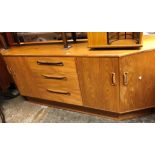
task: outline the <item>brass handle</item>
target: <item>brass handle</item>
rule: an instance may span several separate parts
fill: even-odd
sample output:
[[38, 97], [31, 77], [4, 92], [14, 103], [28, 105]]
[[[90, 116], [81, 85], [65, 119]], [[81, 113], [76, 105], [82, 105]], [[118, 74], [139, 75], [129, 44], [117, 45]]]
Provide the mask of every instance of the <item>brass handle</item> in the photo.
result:
[[54, 76], [43, 74], [42, 75], [43, 77], [49, 79], [64, 80], [67, 80], [67, 77], [61, 76]]
[[113, 71], [112, 74], [112, 85], [116, 85], [116, 75]]
[[63, 62], [56, 62], [42, 61], [38, 60], [37, 63], [39, 65], [48, 65], [59, 66], [63, 66], [64, 65]]
[[128, 72], [124, 72], [123, 77], [124, 85], [128, 85]]
[[46, 90], [52, 93], [62, 94], [67, 95], [71, 95], [71, 93], [65, 91], [57, 90], [48, 89]]

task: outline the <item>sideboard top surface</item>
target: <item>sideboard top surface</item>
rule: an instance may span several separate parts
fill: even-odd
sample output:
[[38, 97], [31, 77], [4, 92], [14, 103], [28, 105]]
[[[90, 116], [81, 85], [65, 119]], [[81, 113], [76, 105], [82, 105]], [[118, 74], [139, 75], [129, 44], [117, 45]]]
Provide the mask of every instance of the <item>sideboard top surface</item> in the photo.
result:
[[2, 55], [5, 56], [77, 56], [96, 57], [120, 57], [134, 54], [144, 52], [155, 50], [155, 35], [149, 35], [143, 37], [143, 47], [142, 47], [138, 49], [125, 49], [127, 50], [121, 49], [95, 49], [97, 50], [88, 48], [88, 44], [87, 42], [77, 43], [72, 44], [72, 47], [68, 49], [64, 49], [62, 44], [38, 45], [16, 46], [12, 47], [9, 49], [5, 50], [1, 50]]

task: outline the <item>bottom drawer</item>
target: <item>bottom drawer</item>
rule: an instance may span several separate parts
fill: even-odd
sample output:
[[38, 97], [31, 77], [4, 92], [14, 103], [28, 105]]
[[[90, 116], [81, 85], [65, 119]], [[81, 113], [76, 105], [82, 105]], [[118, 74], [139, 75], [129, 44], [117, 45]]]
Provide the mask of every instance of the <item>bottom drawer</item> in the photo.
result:
[[61, 102], [72, 104], [78, 105], [82, 105], [82, 101], [80, 93], [78, 90], [72, 90], [62, 89], [64, 90], [49, 88], [39, 88], [38, 91], [40, 92], [41, 96], [39, 98], [50, 100]]

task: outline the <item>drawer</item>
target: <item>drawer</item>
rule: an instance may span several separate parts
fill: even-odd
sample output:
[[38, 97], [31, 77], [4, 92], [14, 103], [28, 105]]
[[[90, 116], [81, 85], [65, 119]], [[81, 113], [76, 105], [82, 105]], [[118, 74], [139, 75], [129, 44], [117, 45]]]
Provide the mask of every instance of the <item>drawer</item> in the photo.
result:
[[34, 72], [38, 72], [43, 74], [44, 73], [48, 74], [48, 73], [52, 74], [56, 74], [57, 75], [61, 73], [62, 74], [70, 74], [70, 76], [75, 76], [76, 68], [74, 58], [69, 58], [53, 57], [28, 57], [30, 58], [26, 58], [27, 63], [32, 71]]
[[79, 89], [78, 84], [79, 86], [77, 78], [75, 75], [74, 77], [69, 75], [65, 75], [59, 74], [60, 75], [50, 74], [49, 74], [33, 73], [35, 72], [31, 73], [33, 74], [33, 78], [34, 78], [36, 82], [39, 87], [43, 87], [47, 88], [48, 86], [58, 89], [66, 88], [70, 89], [74, 88], [75, 89]]
[[62, 89], [55, 88], [52, 86], [45, 87], [45, 85], [41, 87], [38, 87], [38, 91], [40, 92], [41, 96], [39, 98], [55, 101], [67, 103], [72, 104], [78, 105], [82, 105], [82, 101], [80, 91], [76, 89], [60, 88]]

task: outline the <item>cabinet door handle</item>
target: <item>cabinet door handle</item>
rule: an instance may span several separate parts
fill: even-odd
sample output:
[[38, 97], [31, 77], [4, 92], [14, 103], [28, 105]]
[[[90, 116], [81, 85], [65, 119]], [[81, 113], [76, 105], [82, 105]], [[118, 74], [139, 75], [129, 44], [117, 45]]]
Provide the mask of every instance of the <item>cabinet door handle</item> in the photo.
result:
[[62, 80], [67, 80], [67, 77], [63, 76], [53, 76], [45, 74], [42, 74], [43, 77], [47, 79], [51, 79]]
[[116, 75], [113, 71], [112, 73], [112, 84], [113, 86], [116, 85]]
[[37, 63], [39, 65], [46, 65], [59, 66], [63, 66], [64, 65], [63, 62], [54, 62], [44, 61], [38, 60]]
[[123, 77], [123, 81], [124, 85], [128, 85], [128, 72], [124, 72]]
[[56, 90], [48, 89], [46, 90], [52, 93], [61, 94], [67, 95], [71, 95], [71, 93], [66, 91]]

